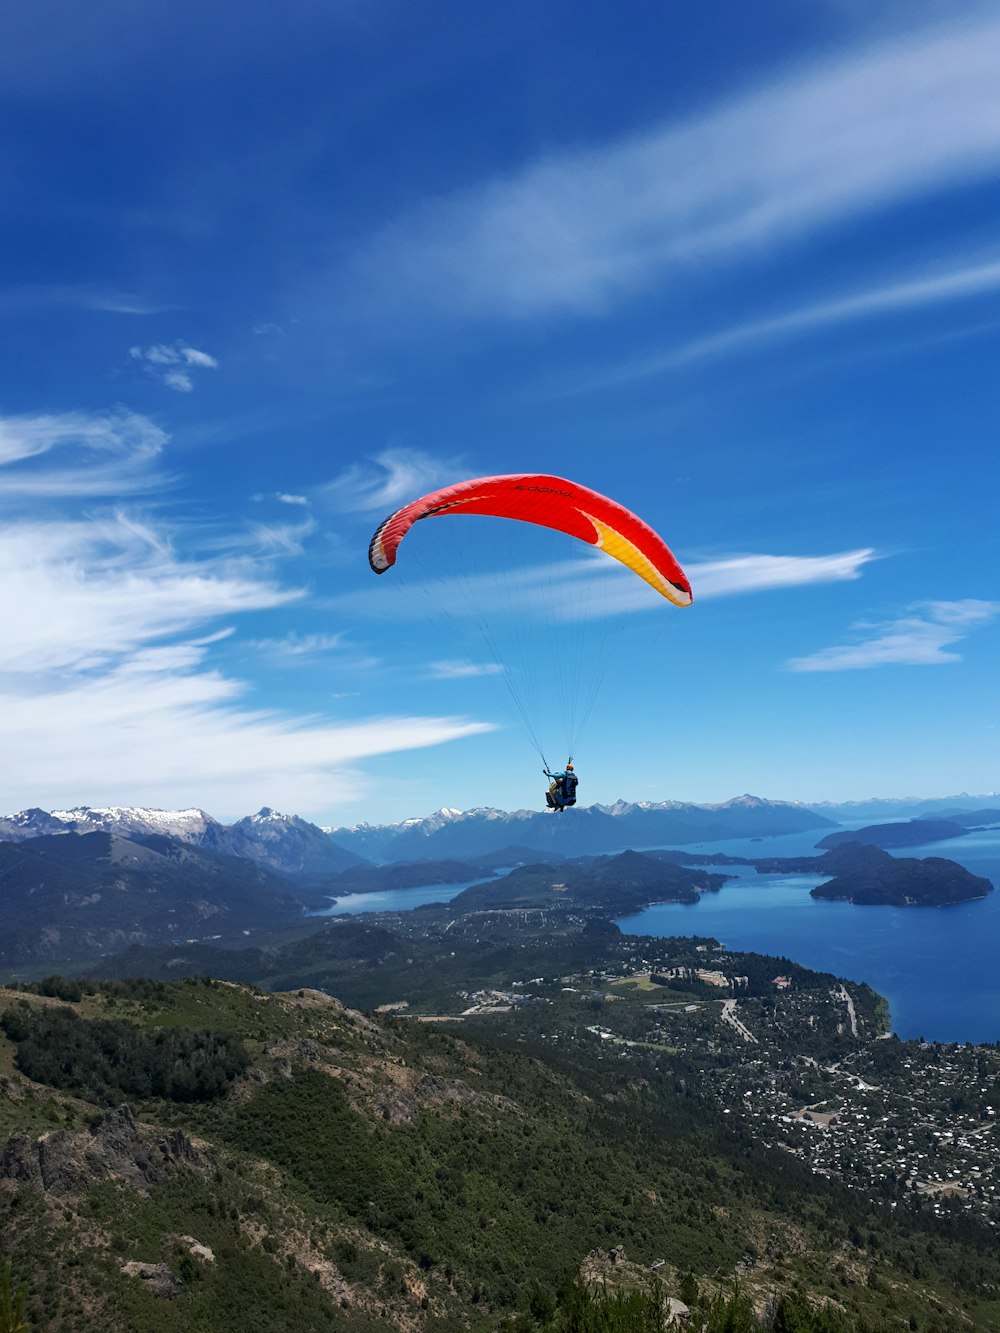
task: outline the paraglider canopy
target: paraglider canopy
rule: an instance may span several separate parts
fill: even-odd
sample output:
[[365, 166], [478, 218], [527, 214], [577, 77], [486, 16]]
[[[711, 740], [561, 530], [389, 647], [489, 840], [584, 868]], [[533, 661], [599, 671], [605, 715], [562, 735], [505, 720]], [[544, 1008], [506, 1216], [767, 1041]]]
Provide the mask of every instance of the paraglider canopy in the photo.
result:
[[[692, 602], [691, 585], [674, 555], [654, 529], [622, 504], [590, 488], [558, 476], [530, 473], [475, 478], [450, 485], [413, 500], [393, 513], [377, 527], [369, 546], [369, 564], [377, 575], [393, 568], [403, 540], [418, 521], [465, 516], [510, 520], [535, 528], [534, 541], [482, 541], [482, 530], [465, 523], [433, 524], [433, 562], [423, 566], [431, 581], [411, 583], [410, 608], [417, 603], [442, 640], [460, 639], [466, 627], [493, 660], [486, 669], [471, 668], [504, 694], [544, 762], [546, 746], [575, 752], [608, 674], [622, 679], [650, 652], [649, 634], [636, 645], [623, 677], [610, 669], [638, 605], [688, 607]], [[607, 578], [588, 576], [592, 562], [546, 559], [528, 569], [522, 564], [522, 546], [545, 545], [551, 534], [563, 535], [611, 557], [639, 578], [632, 592], [617, 588], [610, 596]], [[399, 563], [411, 580], [428, 543], [418, 539]], [[654, 633], [662, 632], [667, 617], [657, 616]]]
[[441, 489], [415, 500], [392, 514], [376, 530], [369, 547], [369, 562], [374, 573], [383, 574], [395, 563], [398, 547], [415, 522], [432, 517], [468, 514], [514, 519], [554, 529], [598, 547], [630, 569], [673, 604], [686, 607], [692, 603], [692, 590], [685, 574], [666, 544], [650, 526], [623, 506], [594, 490], [562, 478], [541, 474], [514, 474], [473, 479]]

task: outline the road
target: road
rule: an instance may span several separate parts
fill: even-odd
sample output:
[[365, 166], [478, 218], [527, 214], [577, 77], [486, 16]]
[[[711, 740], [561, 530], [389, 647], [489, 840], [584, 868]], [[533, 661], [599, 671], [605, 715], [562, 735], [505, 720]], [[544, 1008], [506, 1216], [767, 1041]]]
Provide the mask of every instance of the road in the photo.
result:
[[733, 1027], [743, 1038], [747, 1043], [756, 1043], [757, 1039], [737, 1016], [736, 1011], [737, 1005], [735, 1000], [727, 999], [722, 1002], [722, 1021]]
[[842, 983], [838, 990], [834, 991], [832, 995], [846, 1003], [852, 1036], [858, 1038], [858, 1028], [856, 1012], [853, 1000], [845, 986]]

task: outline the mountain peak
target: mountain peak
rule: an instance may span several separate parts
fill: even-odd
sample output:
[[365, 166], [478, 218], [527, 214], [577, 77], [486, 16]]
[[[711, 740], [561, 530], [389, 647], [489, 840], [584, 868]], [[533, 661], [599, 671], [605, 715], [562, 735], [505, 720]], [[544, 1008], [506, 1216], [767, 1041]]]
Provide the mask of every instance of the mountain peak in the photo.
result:
[[130, 839], [158, 836], [228, 856], [242, 857], [286, 876], [318, 880], [363, 862], [363, 858], [338, 846], [320, 828], [294, 815], [284, 815], [268, 807], [227, 826], [200, 809], [165, 810], [142, 807], [77, 807], [49, 812], [36, 808], [0, 819], [0, 841], [20, 842], [50, 834], [104, 832]]
[[289, 824], [299, 820], [299, 816], [283, 814], [271, 807], [263, 806], [255, 813], [236, 822], [243, 825], [248, 822], [257, 823], [266, 823], [271, 822], [276, 823]]
[[834, 822], [798, 803], [767, 800], [746, 793], [720, 805], [618, 800], [611, 806], [594, 805], [578, 808], [557, 819], [549, 812], [523, 810], [508, 812], [487, 807], [463, 811], [444, 808], [430, 815], [381, 826], [366, 823], [330, 831], [337, 844], [379, 862], [434, 859], [472, 860], [508, 847], [566, 855], [605, 854], [627, 846], [639, 849], [676, 846], [700, 841], [775, 835], [832, 827]]

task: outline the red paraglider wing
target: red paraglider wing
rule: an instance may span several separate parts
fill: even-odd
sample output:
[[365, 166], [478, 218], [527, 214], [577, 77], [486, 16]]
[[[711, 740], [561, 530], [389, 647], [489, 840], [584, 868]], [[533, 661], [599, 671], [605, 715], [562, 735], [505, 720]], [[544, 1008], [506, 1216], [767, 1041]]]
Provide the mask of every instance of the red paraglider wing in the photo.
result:
[[625, 507], [591, 489], [559, 477], [537, 474], [517, 474], [468, 480], [423, 496], [393, 513], [377, 529], [368, 548], [371, 570], [382, 575], [395, 563], [399, 544], [416, 521], [432, 517], [465, 514], [510, 518], [557, 530], [601, 549], [631, 569], [671, 602], [679, 606], [690, 606], [693, 597], [688, 579], [668, 547], [650, 526]]

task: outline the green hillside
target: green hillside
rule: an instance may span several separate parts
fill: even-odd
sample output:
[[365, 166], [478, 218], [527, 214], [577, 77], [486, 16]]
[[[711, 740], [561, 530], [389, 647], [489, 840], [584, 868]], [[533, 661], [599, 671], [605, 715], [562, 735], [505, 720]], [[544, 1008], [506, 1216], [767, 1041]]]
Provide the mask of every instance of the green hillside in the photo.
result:
[[[869, 1199], [753, 1138], [703, 1093], [697, 1066], [689, 1057], [635, 1047], [629, 1061], [607, 1061], [584, 1045], [540, 1040], [537, 1017], [516, 1015], [501, 1028], [466, 1021], [461, 1030], [354, 1012], [315, 990], [272, 995], [230, 982], [103, 983], [77, 1001], [0, 991], [0, 1244], [17, 1283], [26, 1283], [29, 1327], [58, 1333], [368, 1329], [524, 1328], [647, 1328], [654, 1281], [706, 1320], [716, 1300], [716, 1327], [744, 1328], [751, 1308], [775, 1328], [987, 1330], [1000, 1323], [1000, 1267], [991, 1230], [967, 1217], [941, 1219]], [[195, 1051], [202, 1080], [168, 1077], [192, 1064]], [[75, 1061], [45, 1058], [65, 1049], [71, 1031]]]

